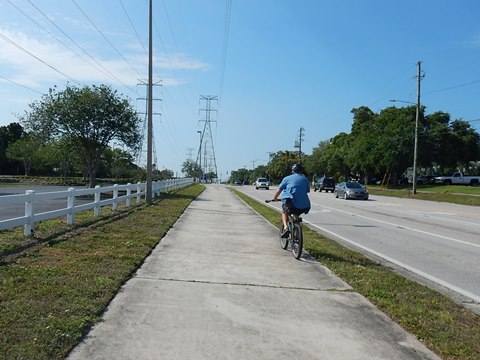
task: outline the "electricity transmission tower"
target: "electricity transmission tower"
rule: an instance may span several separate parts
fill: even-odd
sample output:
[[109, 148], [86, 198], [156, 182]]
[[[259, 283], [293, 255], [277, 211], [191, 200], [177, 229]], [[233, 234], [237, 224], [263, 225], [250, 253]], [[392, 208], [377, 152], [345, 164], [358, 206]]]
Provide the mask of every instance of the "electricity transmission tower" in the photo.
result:
[[218, 102], [218, 97], [216, 96], [200, 95], [200, 101], [204, 101], [205, 107], [199, 110], [205, 112], [205, 117], [199, 122], [204, 122], [203, 130], [201, 131], [200, 142], [196, 162], [199, 166], [200, 170], [200, 174], [199, 179], [205, 181], [207, 180], [207, 174], [214, 174], [214, 178], [218, 178], [213, 138], [211, 123], [217, 121], [212, 119], [212, 112], [218, 111], [212, 107], [212, 101]]
[[[141, 100], [145, 101], [145, 112], [139, 114], [143, 115], [144, 117], [141, 135], [141, 140], [140, 147], [136, 155], [136, 159], [135, 161], [137, 165], [142, 168], [147, 168], [147, 145], [148, 141], [147, 132], [147, 125], [148, 115], [147, 110], [148, 102], [147, 104], [148, 96], [147, 94], [145, 98], [137, 98], [137, 100]], [[157, 158], [154, 133], [152, 128], [153, 162], [152, 166], [154, 170], [157, 169], [158, 161], [157, 163]], [[151, 86], [161, 86], [160, 82], [155, 83]], [[156, 98], [152, 98], [153, 101], [161, 101], [161, 99]], [[156, 112], [151, 114], [160, 116], [161, 114]], [[137, 85], [147, 85], [146, 83], [142, 82]], [[148, 92], [148, 89], [145, 90]]]
[[302, 143], [304, 140], [304, 132], [305, 130], [302, 126], [299, 130], [298, 140], [295, 141], [295, 145], [294, 146], [295, 148], [299, 148], [298, 154], [299, 158], [299, 163], [301, 163], [301, 158], [302, 150], [301, 152]]

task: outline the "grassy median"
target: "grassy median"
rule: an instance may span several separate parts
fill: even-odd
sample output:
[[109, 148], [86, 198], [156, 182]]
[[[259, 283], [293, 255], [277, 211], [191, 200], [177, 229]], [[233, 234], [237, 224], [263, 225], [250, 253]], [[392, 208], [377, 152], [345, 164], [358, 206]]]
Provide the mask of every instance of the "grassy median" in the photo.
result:
[[[480, 317], [436, 291], [410, 280], [383, 266], [359, 253], [348, 249], [334, 241], [320, 235], [315, 231], [304, 225], [304, 248], [313, 256], [349, 284], [356, 291], [365, 297], [409, 332], [414, 335], [430, 349], [444, 359], [480, 360]], [[262, 204], [241, 192], [233, 191], [249, 205], [273, 224], [279, 224], [279, 212]]]
[[422, 185], [418, 187], [417, 194], [413, 194], [411, 188], [399, 188], [397, 189], [383, 188], [379, 186], [368, 186], [369, 194], [378, 195], [426, 200], [441, 202], [445, 202], [463, 205], [476, 206], [480, 206], [480, 187], [465, 186], [459, 185]]
[[[19, 235], [14, 231], [0, 232], [0, 242], [9, 244], [4, 250], [0, 265], [0, 358], [33, 360], [40, 359], [63, 359], [68, 352], [100, 318], [102, 313], [121, 287], [132, 275], [188, 206], [205, 188], [200, 185], [193, 185], [181, 190], [165, 194], [151, 206], [141, 206], [131, 209], [123, 209], [94, 219], [90, 212], [79, 216], [74, 227], [68, 227], [63, 220], [46, 221], [38, 225], [35, 232], [35, 239], [26, 246], [18, 247]], [[15, 251], [15, 243], [19, 250]]]

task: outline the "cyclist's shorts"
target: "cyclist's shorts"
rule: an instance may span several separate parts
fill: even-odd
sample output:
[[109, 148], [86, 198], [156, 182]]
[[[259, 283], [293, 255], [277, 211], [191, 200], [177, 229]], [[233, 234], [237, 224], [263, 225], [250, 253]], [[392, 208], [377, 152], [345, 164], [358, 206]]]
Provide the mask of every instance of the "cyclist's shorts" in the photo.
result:
[[282, 201], [282, 209], [284, 213], [289, 214], [294, 214], [299, 215], [305, 213], [305, 214], [309, 212], [310, 208], [302, 209], [295, 208], [293, 205], [293, 203], [292, 199], [288, 198]]

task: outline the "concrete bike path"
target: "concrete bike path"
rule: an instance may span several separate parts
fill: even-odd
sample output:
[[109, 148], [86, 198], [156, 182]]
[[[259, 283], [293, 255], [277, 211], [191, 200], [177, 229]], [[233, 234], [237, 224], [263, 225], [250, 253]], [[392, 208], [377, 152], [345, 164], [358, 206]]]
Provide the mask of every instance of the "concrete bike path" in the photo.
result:
[[189, 207], [148, 258], [132, 279], [128, 281], [111, 303], [104, 316], [104, 321], [94, 327], [87, 337], [70, 354], [69, 359], [133, 359], [137, 360], [220, 359], [271, 360], [296, 359], [369, 359], [439, 359], [419, 342], [323, 266], [306, 255], [299, 261], [293, 258], [290, 251], [284, 251], [279, 246], [277, 230], [222, 185], [207, 185], [207, 189]]

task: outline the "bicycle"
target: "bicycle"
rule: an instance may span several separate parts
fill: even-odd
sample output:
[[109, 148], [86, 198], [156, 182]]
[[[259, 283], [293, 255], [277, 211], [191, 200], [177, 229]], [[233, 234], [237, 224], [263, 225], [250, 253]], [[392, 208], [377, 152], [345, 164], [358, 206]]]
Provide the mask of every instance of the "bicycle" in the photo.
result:
[[[289, 213], [287, 225], [289, 230], [289, 237], [282, 237], [283, 228], [283, 224], [281, 224], [279, 229], [280, 233], [279, 236], [282, 249], [287, 250], [289, 243], [290, 243], [293, 256], [297, 259], [301, 258], [303, 248], [303, 244], [302, 219], [300, 214], [294, 213]], [[277, 201], [281, 200], [271, 200], [265, 200], [266, 203]]]

